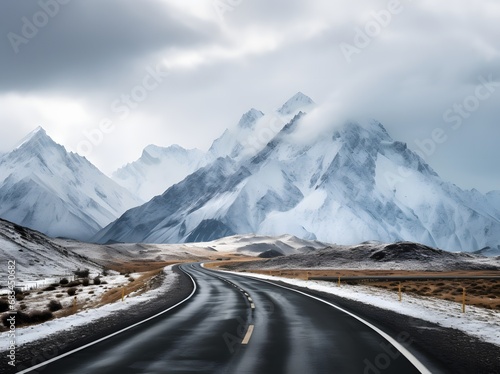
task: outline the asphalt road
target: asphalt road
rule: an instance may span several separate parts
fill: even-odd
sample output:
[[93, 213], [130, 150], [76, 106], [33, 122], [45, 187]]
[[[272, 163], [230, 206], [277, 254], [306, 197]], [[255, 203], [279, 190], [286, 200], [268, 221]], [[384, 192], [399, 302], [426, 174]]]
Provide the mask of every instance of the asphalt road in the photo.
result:
[[[246, 373], [265, 374], [364, 373], [368, 374], [411, 373], [426, 372], [425, 368], [416, 369], [419, 364], [407, 351], [394, 341], [394, 345], [376, 331], [354, 317], [328, 304], [300, 293], [265, 282], [235, 275], [209, 271], [196, 264], [182, 265], [183, 270], [190, 274], [197, 284], [196, 290], [190, 299], [169, 312], [112, 337], [55, 361], [32, 372], [65, 374], [140, 373], [222, 373], [235, 374]], [[408, 338], [404, 333], [394, 339], [404, 344]]]

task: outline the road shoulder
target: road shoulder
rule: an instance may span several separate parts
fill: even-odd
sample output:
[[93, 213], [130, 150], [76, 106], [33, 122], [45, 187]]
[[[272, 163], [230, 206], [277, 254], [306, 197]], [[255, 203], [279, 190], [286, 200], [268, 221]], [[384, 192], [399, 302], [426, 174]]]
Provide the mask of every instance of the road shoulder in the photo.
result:
[[402, 334], [410, 335], [410, 343], [404, 346], [410, 351], [433, 373], [493, 373], [500, 372], [500, 363], [497, 358], [500, 357], [500, 347], [481, 340], [456, 329], [444, 327], [434, 323], [354, 300], [338, 296], [333, 294], [270, 279], [264, 279], [268, 282], [300, 291], [332, 303], [362, 318], [387, 333], [395, 339]]
[[[140, 308], [135, 304], [131, 304], [129, 308], [116, 311], [110, 314], [85, 324], [72, 327], [59, 333], [54, 338], [54, 335], [21, 345], [17, 347], [16, 356], [17, 366], [15, 372], [28, 368], [104, 337], [159, 313], [175, 305], [188, 297], [193, 290], [193, 284], [191, 280], [186, 274], [179, 270], [178, 266], [174, 266], [172, 270], [176, 275], [174, 281], [157, 296], [140, 304]], [[158, 289], [161, 289], [164, 279], [159, 279]], [[2, 373], [10, 373], [2, 370], [7, 366], [1, 365]], [[0, 356], [5, 357], [6, 352], [0, 352]], [[38, 329], [40, 325], [27, 328]], [[165, 273], [160, 277], [165, 279]], [[91, 319], [92, 310], [89, 317]]]

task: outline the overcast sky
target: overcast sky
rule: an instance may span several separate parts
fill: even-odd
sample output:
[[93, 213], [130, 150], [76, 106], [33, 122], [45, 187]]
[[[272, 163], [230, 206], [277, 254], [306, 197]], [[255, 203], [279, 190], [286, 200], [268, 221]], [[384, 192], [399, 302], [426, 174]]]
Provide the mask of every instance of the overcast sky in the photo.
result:
[[[338, 108], [349, 118], [374, 118], [382, 122], [393, 138], [406, 142], [414, 150], [420, 150], [429, 164], [445, 179], [467, 189], [475, 187], [483, 192], [500, 188], [500, 27], [500, 2], [496, 0], [424, 0], [360, 1], [328, 0], [42, 0], [11, 0], [0, 2], [0, 152], [9, 151], [27, 133], [41, 124], [56, 141], [72, 151], [79, 151], [106, 173], [138, 158], [146, 144], [165, 146], [175, 143], [190, 148], [207, 149], [225, 128], [234, 126], [244, 112], [253, 107], [266, 112], [273, 111], [299, 90], [319, 104]], [[90, 147], [84, 132], [95, 131], [101, 126], [106, 132], [99, 143]]]

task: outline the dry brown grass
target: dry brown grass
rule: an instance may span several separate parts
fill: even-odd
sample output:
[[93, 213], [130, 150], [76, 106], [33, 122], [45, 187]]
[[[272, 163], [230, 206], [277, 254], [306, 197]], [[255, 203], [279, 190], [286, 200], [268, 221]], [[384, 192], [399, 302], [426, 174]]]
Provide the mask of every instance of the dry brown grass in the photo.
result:
[[106, 267], [110, 269], [118, 272], [122, 274], [135, 273], [139, 273], [162, 269], [167, 266], [168, 266], [184, 262], [185, 261], [148, 261], [134, 260], [136, 261], [118, 262], [107, 262]]
[[[450, 280], [408, 281], [401, 282], [402, 293], [411, 293], [426, 296], [462, 303], [463, 293], [463, 288], [465, 288], [466, 294], [466, 304], [496, 310], [500, 310], [500, 281], [496, 280], [480, 279], [475, 280], [462, 280], [458, 281]], [[393, 282], [377, 282], [370, 285], [396, 291], [398, 290], [398, 284]]]
[[[464, 286], [466, 290], [466, 304], [496, 310], [500, 310], [500, 281], [487, 279], [476, 279], [472, 280], [429, 280], [405, 281], [401, 282], [402, 292], [437, 298], [454, 302], [462, 303], [463, 291]], [[268, 275], [307, 280], [310, 277], [331, 277], [336, 278], [340, 276], [342, 284], [342, 277], [353, 276], [498, 276], [500, 273], [493, 271], [453, 271], [445, 272], [409, 271], [363, 270], [343, 270], [321, 269], [308, 270], [304, 269], [291, 269], [287, 270], [245, 270], [249, 273], [258, 273]], [[361, 284], [388, 289], [398, 293], [399, 282], [365, 282], [349, 281], [348, 284]]]
[[158, 275], [162, 272], [163, 266], [162, 268], [154, 270], [149, 271], [142, 274], [136, 279], [128, 284], [121, 287], [114, 288], [110, 290], [103, 294], [100, 301], [98, 305], [103, 305], [116, 302], [122, 298], [122, 294], [125, 297], [131, 293], [138, 292], [139, 295], [147, 291], [149, 287], [149, 281], [154, 277]]
[[[84, 309], [93, 308], [121, 300], [123, 291], [124, 297], [134, 292], [138, 292], [139, 295], [145, 292], [149, 289], [149, 284], [150, 280], [161, 273], [165, 267], [179, 262], [146, 262], [135, 261], [131, 263], [115, 263], [114, 266], [107, 266], [111, 269], [123, 273], [138, 272], [137, 269], [147, 268], [149, 271], [141, 272], [140, 276], [135, 279], [134, 282], [130, 282], [122, 287], [116, 287], [104, 293], [99, 300], [92, 303], [87, 303], [84, 305]], [[83, 305], [78, 303], [74, 306], [72, 305], [54, 313], [57, 318], [69, 316], [77, 313], [82, 310]]]
[[[109, 269], [125, 274], [136, 273], [133, 280], [125, 278], [126, 283], [123, 288], [125, 296], [135, 292], [139, 295], [147, 291], [153, 278], [162, 272], [164, 267], [188, 261], [141, 261], [135, 260], [126, 262], [110, 262], [103, 264]], [[106, 292], [99, 298], [92, 299], [94, 296], [94, 290], [85, 294], [92, 297], [83, 298], [85, 290], [79, 288], [78, 297], [75, 305], [66, 303], [62, 309], [52, 313], [55, 318], [66, 317], [87, 309], [98, 307], [106, 304], [116, 302], [120, 300], [122, 296], [122, 287], [117, 286]], [[46, 291], [39, 291], [32, 294], [37, 295], [43, 295], [49, 293]], [[67, 296], [67, 292], [53, 295], [59, 300], [59, 296]], [[6, 331], [0, 322], [0, 332]], [[107, 277], [100, 277], [104, 281]], [[30, 293], [23, 293], [24, 297]]]
[[215, 269], [219, 268], [223, 268], [229, 265], [236, 265], [244, 263], [261, 261], [261, 259], [254, 258], [250, 257], [246, 258], [236, 257], [226, 256], [221, 260], [213, 259], [214, 262], [209, 262], [205, 263], [205, 267]]

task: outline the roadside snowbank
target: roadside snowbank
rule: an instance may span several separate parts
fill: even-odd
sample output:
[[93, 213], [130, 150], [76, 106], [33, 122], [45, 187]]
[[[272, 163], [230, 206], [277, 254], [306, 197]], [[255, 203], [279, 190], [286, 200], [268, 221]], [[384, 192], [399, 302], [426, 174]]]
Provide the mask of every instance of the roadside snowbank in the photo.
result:
[[[16, 329], [16, 341], [18, 347], [37, 340], [59, 334], [60, 332], [69, 330], [74, 327], [85, 325], [90, 322], [95, 323], [99, 319], [110, 315], [117, 311], [127, 309], [141, 304], [169, 291], [172, 285], [175, 284], [178, 275], [172, 271], [172, 266], [166, 266], [163, 271], [165, 276], [161, 286], [155, 289], [138, 296], [132, 294], [125, 298], [123, 302], [120, 301], [94, 309], [85, 310], [73, 315], [56, 319], [37, 325], [19, 328]], [[0, 351], [6, 351], [9, 340], [7, 331], [0, 334], [0, 340], [2, 344], [0, 347]]]
[[465, 315], [461, 313], [461, 305], [457, 303], [439, 299], [413, 295], [403, 294], [403, 300], [399, 303], [397, 293], [378, 288], [360, 285], [354, 286], [343, 284], [339, 287], [336, 283], [321, 281], [309, 281], [279, 277], [257, 274], [248, 274], [237, 272], [227, 272], [234, 274], [253, 277], [267, 280], [280, 281], [288, 284], [328, 293], [367, 304], [431, 322], [446, 328], [452, 328], [460, 330], [483, 341], [500, 346], [500, 312], [471, 306], [467, 306]]

